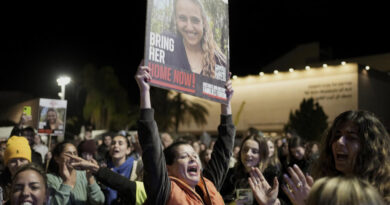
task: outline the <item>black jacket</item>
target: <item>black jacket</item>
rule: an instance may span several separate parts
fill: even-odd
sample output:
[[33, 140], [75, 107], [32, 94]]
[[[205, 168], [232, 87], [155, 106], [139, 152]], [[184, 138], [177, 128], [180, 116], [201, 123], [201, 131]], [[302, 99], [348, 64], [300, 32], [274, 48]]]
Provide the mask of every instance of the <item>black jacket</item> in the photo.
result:
[[[143, 152], [142, 158], [144, 165], [144, 184], [146, 192], [148, 196], [147, 203], [155, 205], [160, 204], [165, 205], [171, 192], [171, 181], [168, 175], [164, 156], [156, 122], [154, 120], [154, 109], [142, 109], [140, 118], [138, 122], [138, 129], [139, 139]], [[232, 152], [234, 142], [235, 128], [232, 122], [232, 115], [221, 115], [221, 123], [218, 128], [219, 137], [215, 144], [211, 159], [207, 167], [203, 171], [203, 176], [212, 181], [218, 190], [221, 188], [227, 173], [229, 162]]]

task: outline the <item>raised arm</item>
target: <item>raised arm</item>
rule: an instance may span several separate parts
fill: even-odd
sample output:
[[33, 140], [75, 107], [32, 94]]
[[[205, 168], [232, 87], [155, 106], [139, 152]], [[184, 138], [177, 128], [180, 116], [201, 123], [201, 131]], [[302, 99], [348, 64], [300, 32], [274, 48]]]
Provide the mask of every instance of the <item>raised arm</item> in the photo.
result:
[[140, 107], [141, 109], [140, 118], [138, 122], [138, 130], [139, 140], [143, 151], [142, 158], [144, 165], [144, 185], [148, 197], [147, 202], [149, 204], [165, 204], [170, 192], [170, 180], [168, 176], [165, 160], [156, 122], [154, 120], [154, 111], [151, 107], [150, 92], [150, 87], [148, 83], [151, 79], [150, 72], [150, 68], [140, 65], [140, 66], [135, 77], [140, 90]]
[[225, 85], [228, 102], [227, 104], [221, 104], [221, 122], [218, 128], [218, 134], [219, 136], [214, 146], [211, 159], [203, 173], [204, 176], [212, 181], [218, 190], [220, 190], [223, 184], [224, 179], [229, 167], [229, 162], [232, 152], [234, 142], [235, 134], [235, 128], [232, 120], [231, 101], [234, 91], [232, 87], [232, 82], [229, 80]]
[[139, 67], [135, 76], [136, 81], [139, 87], [140, 95], [140, 108], [143, 109], [151, 109], [150, 90], [150, 85], [147, 83], [152, 79], [150, 73], [150, 68], [146, 66], [143, 66], [143, 61], [142, 61]]

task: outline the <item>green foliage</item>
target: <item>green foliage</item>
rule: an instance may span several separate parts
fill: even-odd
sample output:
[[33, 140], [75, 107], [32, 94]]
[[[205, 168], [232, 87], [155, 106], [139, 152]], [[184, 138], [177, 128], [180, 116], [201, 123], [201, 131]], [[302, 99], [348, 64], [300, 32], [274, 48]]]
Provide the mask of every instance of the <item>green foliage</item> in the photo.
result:
[[177, 133], [180, 124], [189, 124], [194, 121], [196, 125], [201, 126], [207, 124], [207, 120], [208, 112], [207, 108], [202, 104], [198, 102], [193, 102], [183, 98], [181, 93], [176, 93], [162, 89], [156, 88], [152, 88], [151, 92], [153, 106], [155, 110], [155, 119], [159, 126], [160, 131], [168, 131], [173, 130]]
[[84, 119], [88, 120], [95, 125], [96, 129], [107, 129], [116, 130], [123, 129], [128, 126], [132, 126], [135, 121], [136, 116], [130, 115], [130, 113], [135, 113], [135, 111], [131, 112], [131, 111], [128, 99], [127, 91], [121, 87], [112, 67], [104, 67], [100, 69], [97, 69], [92, 66], [87, 66], [83, 71], [83, 86], [86, 91], [86, 99], [83, 111], [83, 115]]
[[328, 116], [324, 113], [323, 109], [318, 102], [314, 102], [313, 97], [308, 99], [303, 99], [300, 105], [300, 108], [294, 112], [291, 111], [289, 117], [289, 121], [285, 127], [285, 130], [289, 129], [293, 129], [304, 139], [308, 141], [319, 141], [319, 140], [328, 126], [327, 122]]

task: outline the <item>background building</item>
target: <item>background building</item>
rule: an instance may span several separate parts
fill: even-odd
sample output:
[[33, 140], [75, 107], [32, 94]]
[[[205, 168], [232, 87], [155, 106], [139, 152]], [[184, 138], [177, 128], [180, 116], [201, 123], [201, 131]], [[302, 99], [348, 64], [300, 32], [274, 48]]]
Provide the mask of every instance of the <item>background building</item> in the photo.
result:
[[[284, 126], [288, 121], [289, 113], [299, 108], [300, 103], [304, 99], [312, 98], [321, 105], [328, 116], [328, 123], [332, 123], [333, 119], [343, 111], [362, 109], [374, 112], [389, 129], [390, 127], [390, 53], [344, 60], [320, 61], [320, 53], [319, 46], [315, 43], [300, 46], [266, 66], [258, 76], [233, 77], [233, 85], [235, 92], [232, 104], [234, 119], [238, 131], [245, 131], [250, 127], [254, 127], [266, 133], [282, 132]], [[215, 133], [219, 120], [220, 104], [185, 95], [192, 100], [202, 102], [209, 109], [208, 124], [201, 129], [194, 124], [182, 125], [179, 130], [183, 132], [200, 133], [204, 131]]]

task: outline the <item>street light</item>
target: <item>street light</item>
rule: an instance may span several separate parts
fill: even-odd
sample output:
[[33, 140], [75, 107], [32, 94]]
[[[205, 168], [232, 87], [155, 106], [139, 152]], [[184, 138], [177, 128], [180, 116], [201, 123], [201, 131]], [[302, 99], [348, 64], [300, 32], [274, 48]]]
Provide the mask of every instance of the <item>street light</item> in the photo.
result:
[[61, 92], [57, 94], [60, 96], [61, 100], [64, 100], [65, 98], [65, 86], [71, 81], [70, 77], [64, 76], [62, 76], [58, 78], [57, 81], [58, 85], [61, 86]]

